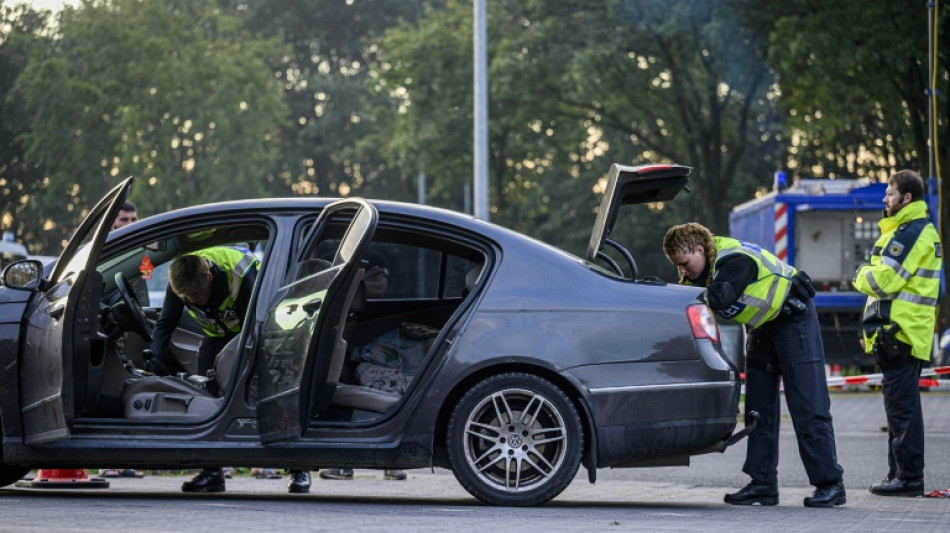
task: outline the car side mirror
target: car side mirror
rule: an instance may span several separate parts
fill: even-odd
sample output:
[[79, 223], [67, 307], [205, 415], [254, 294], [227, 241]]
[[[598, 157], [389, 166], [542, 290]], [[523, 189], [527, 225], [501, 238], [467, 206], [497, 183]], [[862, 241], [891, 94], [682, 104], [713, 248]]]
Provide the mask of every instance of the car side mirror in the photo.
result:
[[37, 260], [22, 260], [12, 263], [4, 268], [0, 276], [3, 286], [11, 289], [32, 291], [41, 289], [43, 285], [43, 266], [41, 262]]

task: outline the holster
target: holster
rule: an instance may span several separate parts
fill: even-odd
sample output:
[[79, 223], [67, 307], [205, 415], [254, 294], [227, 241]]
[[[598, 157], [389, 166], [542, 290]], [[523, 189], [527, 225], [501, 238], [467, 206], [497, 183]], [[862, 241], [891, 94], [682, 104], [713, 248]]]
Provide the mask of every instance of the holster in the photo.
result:
[[900, 340], [896, 337], [898, 331], [900, 331], [900, 325], [893, 323], [878, 328], [873, 349], [876, 364], [883, 370], [894, 370], [901, 369], [913, 363], [912, 346]]
[[778, 359], [778, 353], [773, 344], [764, 340], [760, 339], [758, 335], [753, 334], [748, 337], [747, 350], [746, 366], [773, 375], [781, 375], [781, 370]]

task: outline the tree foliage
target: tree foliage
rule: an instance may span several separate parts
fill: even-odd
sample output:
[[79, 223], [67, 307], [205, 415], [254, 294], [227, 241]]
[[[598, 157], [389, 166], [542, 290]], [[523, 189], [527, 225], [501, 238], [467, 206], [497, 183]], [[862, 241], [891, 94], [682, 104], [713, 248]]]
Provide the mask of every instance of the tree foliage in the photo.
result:
[[21, 236], [28, 242], [57, 250], [88, 207], [119, 179], [132, 174], [138, 179], [133, 197], [144, 215], [193, 203], [259, 195], [272, 189], [274, 178], [267, 179], [276, 154], [276, 130], [288, 112], [272, 72], [285, 50], [279, 42], [255, 38], [242, 30], [239, 18], [223, 14], [212, 0], [85, 0], [78, 9], [66, 9], [58, 16], [58, 32], [40, 53], [32, 55], [15, 88], [31, 116], [30, 128], [21, 135], [27, 158], [44, 168], [44, 191], [30, 197], [27, 215], [41, 224]]
[[[181, 205], [229, 198], [287, 194], [416, 199], [418, 174], [427, 176], [427, 203], [466, 210], [472, 177], [473, 0], [169, 0], [86, 0], [49, 21], [33, 10], [4, 8], [0, 39], [0, 65], [3, 221], [36, 251], [44, 247], [55, 253], [86, 207], [118, 178], [131, 174], [139, 178], [133, 198], [146, 214]], [[884, 176], [898, 166], [924, 169], [927, 146], [927, 6], [907, 1], [621, 0], [490, 0], [488, 4], [490, 207], [493, 221], [582, 254], [610, 164], [679, 163], [694, 167], [692, 193], [669, 204], [636, 209], [616, 226], [614, 237], [633, 246], [644, 272], [673, 275], [658, 249], [662, 232], [672, 223], [695, 219], [723, 234], [730, 208], [770, 185], [773, 170], [788, 169], [800, 177]], [[938, 80], [945, 84], [949, 69], [940, 55]], [[938, 162], [945, 163], [946, 141], [941, 137]], [[950, 35], [941, 21], [940, 43]], [[937, 117], [947, 115], [945, 97]]]
[[42, 50], [46, 43], [44, 35], [49, 13], [36, 11], [25, 4], [10, 6], [0, 4], [0, 229], [19, 235], [33, 234], [36, 227], [25, 214], [30, 207], [30, 200], [45, 189], [44, 175], [39, 165], [26, 161], [24, 148], [18, 137], [31, 128], [32, 116], [23, 108], [22, 99], [12, 91], [17, 79], [28, 63], [31, 49]]
[[[802, 0], [782, 3], [750, 0], [743, 11], [746, 25], [769, 37], [769, 57], [781, 85], [780, 108], [788, 122], [786, 166], [802, 177], [869, 177], [882, 181], [898, 169], [909, 168], [934, 178], [950, 167], [950, 132], [945, 123], [950, 109], [946, 84], [950, 76], [950, 9], [938, 1], [927, 3], [908, 0], [863, 2], [858, 4], [844, 0]], [[950, 239], [950, 197], [942, 193], [940, 211], [942, 241]], [[931, 19], [937, 22], [935, 46], [930, 47]], [[930, 87], [936, 87], [937, 105], [930, 109]], [[950, 305], [945, 298], [941, 315], [950, 320]], [[930, 161], [931, 140], [934, 148], [933, 165]]]
[[[493, 220], [578, 252], [586, 245], [602, 185], [611, 163], [633, 164], [674, 162], [694, 167], [694, 194], [669, 206], [656, 206], [615, 231], [639, 241], [638, 252], [652, 255], [653, 266], [660, 269], [659, 234], [662, 224], [677, 217], [701, 220], [719, 232], [725, 229], [729, 207], [769, 181], [775, 164], [777, 125], [774, 105], [769, 99], [772, 78], [756, 36], [736, 24], [736, 15], [713, 1], [664, 1], [581, 0], [552, 3], [538, 0], [496, 0], [488, 5], [490, 191]], [[395, 101], [379, 113], [385, 126], [377, 133], [390, 156], [433, 176], [435, 201], [460, 209], [464, 184], [472, 178], [472, 3], [450, 0], [443, 8], [431, 9], [417, 22], [391, 30], [380, 43], [378, 70], [381, 90]]]
[[244, 19], [247, 30], [262, 37], [280, 39], [290, 47], [291, 52], [274, 75], [283, 83], [284, 100], [290, 108], [289, 120], [282, 122], [280, 130], [280, 154], [274, 172], [291, 185], [294, 194], [305, 195], [338, 196], [356, 195], [405, 200], [415, 199], [415, 185], [399, 170], [398, 161], [388, 161], [373, 150], [365, 150], [354, 158], [353, 147], [376, 130], [376, 126], [365, 109], [378, 99], [373, 89], [374, 83], [369, 65], [373, 62], [376, 48], [375, 40], [386, 29], [405, 19], [413, 19], [419, 11], [419, 1], [362, 0], [358, 1], [322, 0], [274, 0], [266, 2], [248, 2], [240, 0], [222, 2]]

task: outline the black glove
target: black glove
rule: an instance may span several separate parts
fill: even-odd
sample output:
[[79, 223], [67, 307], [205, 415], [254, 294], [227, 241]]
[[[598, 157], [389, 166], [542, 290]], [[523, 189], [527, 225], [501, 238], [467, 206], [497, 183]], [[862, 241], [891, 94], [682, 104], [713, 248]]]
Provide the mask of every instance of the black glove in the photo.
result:
[[793, 289], [798, 297], [805, 300], [813, 298], [815, 296], [816, 292], [812, 284], [809, 276], [805, 272], [800, 270], [791, 279]]

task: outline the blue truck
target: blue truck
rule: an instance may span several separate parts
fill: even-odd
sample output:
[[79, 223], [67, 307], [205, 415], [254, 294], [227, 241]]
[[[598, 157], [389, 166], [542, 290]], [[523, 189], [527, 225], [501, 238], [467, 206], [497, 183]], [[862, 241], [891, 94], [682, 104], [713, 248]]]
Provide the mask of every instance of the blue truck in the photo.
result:
[[[866, 297], [852, 289], [851, 281], [858, 267], [868, 261], [874, 243], [880, 234], [877, 223], [883, 215], [883, 199], [887, 184], [863, 179], [802, 179], [786, 187], [782, 173], [776, 173], [773, 190], [759, 197], [736, 206], [730, 214], [730, 236], [756, 243], [797, 268], [808, 272], [817, 291], [814, 301], [819, 315], [827, 363], [866, 369], [873, 364], [863, 353], [859, 343], [859, 325]], [[931, 217], [936, 225], [937, 194], [928, 194], [926, 198]], [[929, 191], [936, 191], [934, 183], [929, 183]]]

